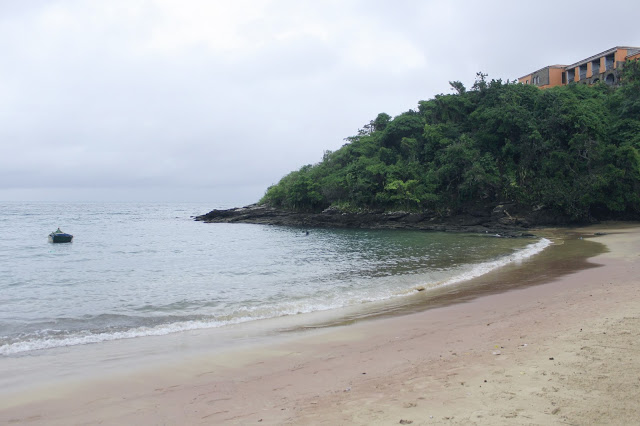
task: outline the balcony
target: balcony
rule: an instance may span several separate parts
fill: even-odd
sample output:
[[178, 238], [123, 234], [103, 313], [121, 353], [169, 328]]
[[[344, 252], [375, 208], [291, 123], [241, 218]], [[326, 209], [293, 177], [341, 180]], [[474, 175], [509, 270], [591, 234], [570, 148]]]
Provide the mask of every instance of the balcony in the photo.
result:
[[587, 64], [582, 64], [584, 65], [580, 65], [579, 70], [579, 76], [580, 80], [585, 80], [587, 77]]
[[608, 71], [613, 70], [615, 61], [615, 57], [614, 54], [612, 54], [605, 57], [605, 71]]

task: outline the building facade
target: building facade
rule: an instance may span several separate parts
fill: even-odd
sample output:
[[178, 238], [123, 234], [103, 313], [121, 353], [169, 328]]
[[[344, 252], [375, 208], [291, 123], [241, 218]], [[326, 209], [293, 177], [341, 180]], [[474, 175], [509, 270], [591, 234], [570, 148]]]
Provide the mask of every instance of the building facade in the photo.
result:
[[610, 85], [617, 85], [619, 82], [620, 71], [624, 64], [628, 60], [636, 60], [640, 59], [640, 47], [624, 47], [618, 46], [569, 65], [552, 65], [543, 68], [518, 79], [518, 83], [535, 85], [540, 88], [546, 88], [569, 84], [575, 82], [586, 84], [594, 84], [599, 82], [603, 82]]

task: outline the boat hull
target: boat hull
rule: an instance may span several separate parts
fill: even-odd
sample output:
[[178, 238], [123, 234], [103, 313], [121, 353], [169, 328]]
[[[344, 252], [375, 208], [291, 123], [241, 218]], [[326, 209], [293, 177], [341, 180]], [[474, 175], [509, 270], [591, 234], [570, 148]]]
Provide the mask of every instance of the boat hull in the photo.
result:
[[56, 234], [50, 234], [49, 237], [49, 242], [54, 243], [68, 243], [72, 242], [73, 238], [73, 235], [64, 233], [60, 233]]

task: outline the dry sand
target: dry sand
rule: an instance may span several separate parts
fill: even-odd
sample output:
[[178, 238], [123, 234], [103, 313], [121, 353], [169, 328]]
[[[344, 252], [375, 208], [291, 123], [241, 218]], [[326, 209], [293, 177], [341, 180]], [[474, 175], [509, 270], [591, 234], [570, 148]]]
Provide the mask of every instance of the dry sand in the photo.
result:
[[230, 350], [187, 357], [176, 356], [156, 365], [102, 375], [87, 374], [79, 380], [36, 386], [0, 398], [0, 423], [39, 424], [312, 424], [343, 425], [520, 424], [640, 424], [640, 247], [640, 227], [580, 229], [580, 233], [612, 232], [593, 240], [606, 244], [610, 251], [590, 260], [601, 267], [584, 269], [539, 285], [481, 297], [466, 302], [401, 316], [359, 322], [355, 324], [298, 334], [291, 338], [253, 346], [248, 350]]

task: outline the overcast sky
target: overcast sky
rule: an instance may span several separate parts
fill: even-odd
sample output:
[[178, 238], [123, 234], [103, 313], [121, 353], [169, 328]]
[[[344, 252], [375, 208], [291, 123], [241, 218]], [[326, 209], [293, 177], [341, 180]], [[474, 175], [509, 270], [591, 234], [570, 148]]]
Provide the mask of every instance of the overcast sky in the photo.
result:
[[334, 150], [381, 111], [395, 116], [440, 93], [452, 93], [448, 81], [460, 80], [470, 88], [478, 70], [489, 74], [490, 78], [514, 79], [550, 64], [569, 64], [615, 46], [640, 46], [638, 0], [609, 2], [508, 1], [354, 0], [281, 0], [103, 0], [0, 0], [0, 200], [145, 201], [205, 201], [213, 204], [247, 204], [261, 198], [266, 188], [291, 170], [320, 161], [324, 150]]

